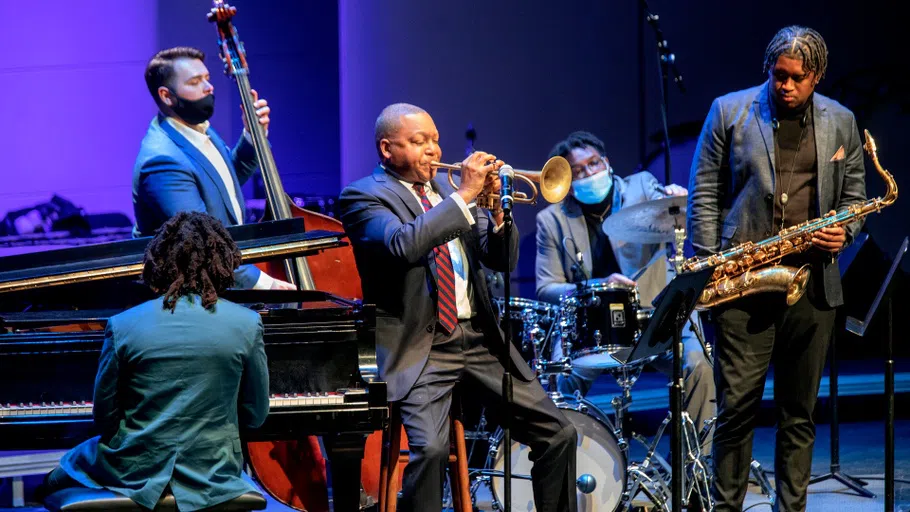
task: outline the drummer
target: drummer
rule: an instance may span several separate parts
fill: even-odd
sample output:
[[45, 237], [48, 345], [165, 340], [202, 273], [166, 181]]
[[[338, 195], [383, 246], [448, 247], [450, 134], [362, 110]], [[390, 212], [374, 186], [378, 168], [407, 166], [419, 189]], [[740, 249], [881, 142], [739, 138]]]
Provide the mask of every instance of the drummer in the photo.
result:
[[[561, 203], [551, 205], [537, 215], [536, 289], [539, 300], [557, 304], [563, 295], [595, 283], [610, 283], [638, 287], [641, 305], [648, 306], [674, 275], [674, 269], [667, 261], [665, 244], [641, 244], [610, 240], [601, 228], [605, 219], [627, 207], [668, 196], [686, 196], [688, 190], [675, 184], [662, 187], [650, 172], [639, 172], [624, 178], [615, 175], [606, 156], [603, 142], [591, 133], [578, 130], [554, 146], [549, 156], [562, 156], [568, 160], [573, 174], [572, 193]], [[683, 333], [684, 349], [684, 407], [700, 432], [705, 420], [715, 417], [715, 389], [711, 367], [701, 343], [687, 324]], [[572, 396], [577, 390], [583, 397], [602, 370], [573, 368], [572, 375], [561, 375], [557, 380], [558, 392]], [[651, 363], [655, 368], [668, 375], [672, 375], [672, 358], [669, 353]], [[556, 344], [552, 356], [555, 361], [563, 357], [562, 348]], [[703, 453], [709, 453], [710, 443], [709, 438], [703, 447]]]

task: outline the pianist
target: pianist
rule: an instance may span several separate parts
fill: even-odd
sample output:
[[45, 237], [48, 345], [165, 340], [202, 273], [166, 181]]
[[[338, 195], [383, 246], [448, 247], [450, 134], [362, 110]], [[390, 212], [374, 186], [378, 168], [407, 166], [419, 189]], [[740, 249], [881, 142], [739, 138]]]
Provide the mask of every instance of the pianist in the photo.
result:
[[143, 280], [162, 296], [109, 318], [95, 382], [93, 417], [100, 436], [87, 440], [64, 455], [59, 466], [48, 475], [40, 495], [75, 486], [106, 489], [127, 496], [141, 506], [152, 510], [168, 485], [181, 511], [210, 507], [255, 489], [241, 477], [242, 454], [239, 427], [259, 427], [269, 411], [268, 377], [261, 319], [255, 312], [219, 298], [218, 294], [232, 285], [241, 254], [220, 221], [206, 214], [183, 212], [166, 222], [146, 249]]
[[[210, 125], [209, 119], [214, 113], [215, 96], [209, 73], [203, 61], [204, 53], [196, 48], [177, 47], [159, 51], [149, 62], [145, 71], [146, 84], [160, 112], [151, 122], [141, 145], [134, 168], [133, 185], [133, 201], [136, 220], [134, 236], [148, 236], [178, 211], [197, 211], [209, 213], [226, 225], [243, 224], [244, 199], [240, 188], [257, 169], [256, 156], [246, 128], [233, 149], [229, 148]], [[235, 273], [236, 286], [240, 288], [273, 289], [294, 289], [293, 285], [271, 277], [252, 265], [242, 265]], [[259, 99], [255, 89], [252, 93], [257, 117], [264, 129], [268, 130], [270, 109], [265, 99]]]

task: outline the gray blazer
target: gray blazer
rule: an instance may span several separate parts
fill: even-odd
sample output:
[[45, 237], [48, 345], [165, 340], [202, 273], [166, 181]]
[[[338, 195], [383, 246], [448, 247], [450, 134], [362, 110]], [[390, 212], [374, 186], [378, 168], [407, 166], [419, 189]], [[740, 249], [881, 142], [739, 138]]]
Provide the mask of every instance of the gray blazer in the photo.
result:
[[109, 318], [95, 382], [93, 416], [101, 435], [80, 444], [62, 458], [61, 467], [72, 479], [89, 488], [104, 488], [121, 493], [145, 508], [152, 509], [169, 484], [180, 510], [201, 510], [257, 489], [241, 477], [243, 458], [239, 427], [257, 427], [263, 423], [269, 411], [269, 379], [260, 316], [249, 309], [220, 299], [212, 313], [202, 307], [199, 296], [179, 299], [174, 312], [163, 309], [160, 297]]
[[[583, 279], [573, 275], [572, 267], [575, 262], [574, 257], [575, 252], [583, 252], [585, 274], [592, 275], [592, 257], [589, 237], [585, 218], [579, 204], [571, 195], [562, 202], [548, 206], [537, 215], [536, 289], [539, 300], [558, 304], [562, 295], [575, 289], [574, 282]], [[663, 255], [664, 244], [643, 244], [611, 240], [611, 245], [622, 274], [628, 277], [633, 275], [653, 261], [655, 265], [637, 280], [642, 304], [648, 304], [667, 284], [665, 258], [658, 257], [658, 252]], [[624, 178], [614, 177], [612, 214], [623, 208], [643, 202], [664, 197], [656, 178], [648, 172], [640, 172]], [[564, 237], [572, 238], [566, 244], [571, 254], [564, 250], [562, 243]]]
[[[387, 382], [389, 401], [397, 401], [406, 396], [426, 364], [432, 344], [437, 316], [437, 289], [435, 281], [435, 260], [431, 256], [434, 247], [459, 237], [465, 250], [473, 292], [472, 308], [482, 325], [483, 334], [494, 350], [502, 346], [503, 340], [490, 300], [481, 263], [494, 271], [514, 271], [518, 257], [518, 229], [512, 229], [510, 266], [505, 260], [502, 236], [493, 233], [494, 226], [486, 212], [471, 208], [475, 223], [472, 227], [453, 198], [447, 197], [454, 191], [448, 184], [432, 180], [430, 186], [445, 199], [426, 213], [412, 193], [378, 165], [371, 175], [354, 182], [342, 191], [339, 202], [343, 225], [352, 244], [363, 287], [364, 301], [377, 305], [376, 345], [380, 377]], [[534, 374], [513, 346], [511, 352], [515, 375], [527, 381], [534, 379]]]
[[[697, 255], [708, 255], [747, 241], [756, 242], [771, 236], [778, 231], [772, 226], [773, 214], [775, 147], [768, 82], [763, 85], [725, 95], [714, 100], [703, 127], [693, 160], [690, 177], [688, 207], [688, 232]], [[853, 113], [833, 100], [816, 93], [813, 97], [813, 120], [818, 164], [817, 201], [821, 215], [832, 210], [840, 210], [866, 200], [862, 144]], [[823, 261], [812, 272], [822, 272], [825, 299], [830, 307], [844, 303], [836, 257]], [[862, 221], [846, 225], [848, 245], [861, 229]], [[844, 158], [833, 159], [842, 146]]]

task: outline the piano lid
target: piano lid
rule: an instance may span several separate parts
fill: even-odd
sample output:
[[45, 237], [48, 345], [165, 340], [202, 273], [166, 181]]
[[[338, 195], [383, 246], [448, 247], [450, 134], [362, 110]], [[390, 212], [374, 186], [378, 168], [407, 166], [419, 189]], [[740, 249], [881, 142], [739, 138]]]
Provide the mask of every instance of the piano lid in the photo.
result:
[[[0, 294], [25, 290], [141, 275], [144, 250], [153, 237], [145, 237], [136, 239], [11, 256], [0, 258]], [[270, 259], [304, 256], [318, 251], [346, 245], [344, 233], [327, 231], [304, 231], [304, 220], [299, 218], [285, 220], [257, 223], [231, 227], [227, 228], [240, 249], [244, 263], [253, 263]]]

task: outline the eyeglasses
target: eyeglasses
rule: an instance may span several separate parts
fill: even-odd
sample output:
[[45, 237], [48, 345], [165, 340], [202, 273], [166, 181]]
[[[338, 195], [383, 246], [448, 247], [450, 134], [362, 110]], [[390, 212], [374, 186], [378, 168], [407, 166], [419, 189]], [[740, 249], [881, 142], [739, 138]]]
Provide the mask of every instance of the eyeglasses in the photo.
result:
[[585, 164], [573, 166], [571, 168], [571, 172], [576, 179], [580, 179], [597, 173], [607, 168], [606, 160], [602, 157], [598, 157], [593, 159]]

